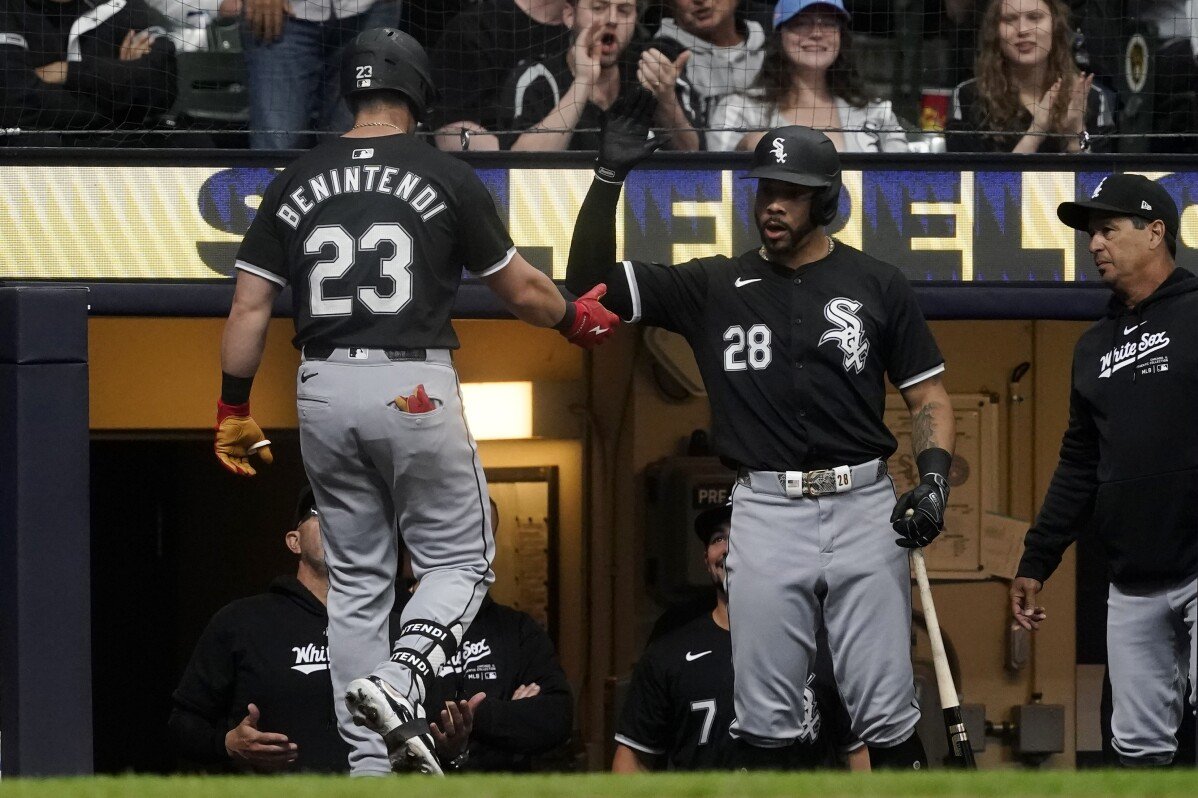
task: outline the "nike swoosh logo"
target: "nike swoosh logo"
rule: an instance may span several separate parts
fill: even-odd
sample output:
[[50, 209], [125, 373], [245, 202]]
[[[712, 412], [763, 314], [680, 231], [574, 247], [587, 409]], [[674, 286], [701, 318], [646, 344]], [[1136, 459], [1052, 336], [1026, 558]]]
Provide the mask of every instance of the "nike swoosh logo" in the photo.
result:
[[734, 282], [735, 287], [739, 288], [759, 281], [763, 278], [742, 279], [738, 277]]
[[308, 373], [301, 373], [300, 378], [301, 383], [305, 383], [311, 378], [317, 375], [319, 372], [312, 372]]
[[1140, 324], [1125, 328], [1123, 332], [1124, 335], [1128, 335], [1146, 322], [1141, 322]]
[[607, 328], [597, 325], [589, 331], [590, 334], [595, 335], [601, 334], [607, 331]]
[[685, 656], [686, 662], [691, 662], [696, 660], [711, 653], [712, 653], [711, 649], [696, 654], [692, 654], [692, 653], [688, 651]]

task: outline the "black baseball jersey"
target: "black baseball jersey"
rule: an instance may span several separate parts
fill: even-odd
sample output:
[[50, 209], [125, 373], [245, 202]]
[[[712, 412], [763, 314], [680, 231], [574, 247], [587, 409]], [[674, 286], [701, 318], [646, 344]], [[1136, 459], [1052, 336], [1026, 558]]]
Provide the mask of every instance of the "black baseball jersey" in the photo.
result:
[[470, 167], [407, 134], [368, 138], [337, 138], [319, 145], [286, 168], [267, 188], [256, 216], [238, 252], [236, 267], [291, 289], [298, 347], [308, 344], [381, 348], [457, 348], [458, 342], [449, 320], [464, 268], [483, 277], [504, 268], [516, 251], [489, 193]]
[[[709, 612], [705, 614], [648, 645], [636, 667], [618, 723], [615, 741], [642, 753], [662, 758], [664, 768], [679, 770], [723, 769], [730, 763], [730, 726], [734, 717], [731, 633], [717, 625]], [[818, 649], [806, 692], [807, 704], [802, 733], [797, 743], [803, 751], [795, 758], [816, 767], [836, 765], [838, 753], [856, 745], [847, 713], [836, 689], [826, 646]]]
[[886, 378], [903, 389], [944, 371], [943, 359], [907, 281], [896, 268], [837, 241], [830, 255], [795, 270], [764, 260], [756, 249], [735, 258], [714, 255], [675, 266], [628, 261], [616, 265], [608, 278], [605, 304], [628, 321], [640, 321], [683, 334], [692, 346], [709, 395], [715, 450], [734, 466], [773, 471], [826, 468], [890, 457], [897, 443], [883, 422]]

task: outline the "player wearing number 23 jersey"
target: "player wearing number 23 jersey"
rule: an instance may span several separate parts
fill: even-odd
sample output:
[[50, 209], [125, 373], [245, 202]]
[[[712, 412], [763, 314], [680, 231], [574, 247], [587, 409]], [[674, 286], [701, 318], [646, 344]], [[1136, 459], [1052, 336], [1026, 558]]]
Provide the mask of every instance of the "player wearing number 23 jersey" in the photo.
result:
[[[222, 346], [222, 396], [218, 406], [216, 452], [222, 463], [237, 474], [254, 475], [248, 458], [256, 450], [269, 462], [264, 435], [249, 414], [250, 383], [260, 361], [274, 298], [283, 287], [291, 287], [297, 346], [303, 353], [295, 384], [303, 458], [320, 516], [331, 587], [328, 596], [330, 673], [338, 704], [339, 730], [350, 746], [350, 771], [363, 775], [410, 767], [432, 774], [441, 773], [428, 724], [421, 716], [426, 684], [456, 649], [491, 584], [494, 549], [486, 484], [475, 443], [466, 426], [451, 350], [459, 345], [449, 320], [464, 268], [484, 282], [516, 317], [536, 326], [555, 327], [572, 342], [588, 348], [605, 339], [618, 321], [598, 303], [602, 288], [568, 304], [551, 281], [518, 254], [485, 187], [469, 167], [410, 135], [434, 95], [424, 50], [410, 36], [391, 28], [361, 33], [345, 50], [341, 88], [355, 114], [355, 125], [345, 136], [325, 142], [290, 165], [269, 186], [237, 256], [237, 287]], [[422, 586], [404, 608], [399, 639], [389, 648], [387, 626], [398, 563], [398, 528]]]
[[391, 135], [366, 139], [336, 138], [307, 153], [284, 170], [265, 192], [257, 216], [238, 253], [237, 268], [291, 288], [298, 348], [316, 342], [330, 347], [456, 348], [459, 344], [449, 320], [463, 270], [484, 277], [504, 268], [516, 251], [487, 190], [470, 166], [412, 136]]

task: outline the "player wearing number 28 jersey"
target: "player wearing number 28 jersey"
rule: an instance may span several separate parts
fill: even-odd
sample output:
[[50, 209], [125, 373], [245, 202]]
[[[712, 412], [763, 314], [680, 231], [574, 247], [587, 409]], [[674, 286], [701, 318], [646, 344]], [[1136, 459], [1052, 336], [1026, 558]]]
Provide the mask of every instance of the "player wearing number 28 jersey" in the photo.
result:
[[[346, 50], [342, 80], [356, 123], [346, 135], [322, 144], [285, 169], [268, 188], [238, 254], [236, 291], [222, 346], [223, 381], [215, 453], [234, 473], [253, 475], [248, 456], [257, 451], [269, 463], [267, 442], [249, 414], [250, 383], [261, 358], [273, 300], [282, 287], [291, 287], [297, 346], [304, 353], [295, 383], [303, 459], [319, 508], [330, 583], [328, 602], [330, 665], [341, 733], [351, 745], [350, 768], [356, 774], [383, 773], [403, 765], [440, 773], [426, 721], [420, 716], [426, 682], [453, 655], [492, 581], [493, 544], [486, 484], [474, 441], [467, 430], [450, 351], [459, 345], [449, 320], [464, 268], [485, 282], [517, 317], [536, 326], [555, 327], [573, 342], [588, 348], [604, 339], [618, 321], [597, 303], [601, 290], [568, 304], [551, 281], [518, 254], [486, 189], [468, 166], [409, 135], [433, 96], [425, 53], [413, 39], [391, 28], [363, 32]], [[389, 649], [386, 618], [393, 604], [399, 528], [421, 587], [406, 605], [399, 640]]]
[[[567, 271], [567, 284], [575, 290], [603, 282], [611, 289], [607, 305], [625, 319], [659, 326], [684, 335], [694, 352], [711, 401], [714, 449], [737, 470], [726, 575], [735, 686], [735, 749], [744, 767], [784, 767], [803, 727], [804, 694], [820, 625], [826, 628], [837, 681], [858, 738], [867, 744], [873, 767], [920, 767], [925, 756], [914, 730], [919, 717], [910, 658], [910, 583], [905, 547], [925, 546], [942, 528], [955, 423], [940, 376], [945, 364], [909, 286], [899, 270], [832, 239], [824, 229], [837, 215], [841, 183], [839, 159], [829, 138], [806, 127], [788, 126], [769, 131], [755, 150], [750, 177], [758, 179], [753, 213], [764, 246], [736, 257], [716, 255], [673, 266], [615, 259], [615, 212], [624, 176], [650, 148], [644, 110], [633, 107], [608, 116], [593, 183], [578, 216]], [[897, 446], [883, 421], [886, 379], [901, 392], [913, 417], [913, 448], [924, 479], [897, 502], [884, 463]]]

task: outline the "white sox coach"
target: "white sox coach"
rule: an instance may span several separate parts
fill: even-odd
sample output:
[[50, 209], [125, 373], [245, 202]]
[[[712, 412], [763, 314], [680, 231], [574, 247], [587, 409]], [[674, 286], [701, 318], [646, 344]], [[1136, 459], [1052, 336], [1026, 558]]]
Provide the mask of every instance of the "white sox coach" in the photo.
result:
[[1108, 597], [1107, 648], [1114, 703], [1112, 722], [1113, 743], [1123, 765], [1169, 765], [1175, 756], [1187, 682], [1195, 684], [1196, 603], [1198, 599], [1198, 423], [1189, 404], [1198, 393], [1198, 278], [1174, 264], [1179, 220], [1176, 204], [1162, 186], [1139, 175], [1112, 174], [1101, 181], [1089, 201], [1061, 203], [1057, 215], [1068, 226], [1087, 232], [1097, 272], [1113, 292], [1106, 315], [1083, 335], [1074, 351], [1069, 423], [1061, 445], [1060, 460], [1040, 512], [1025, 541], [1025, 550], [1010, 592], [1014, 618], [1027, 629], [1037, 629], [1046, 616], [1035, 598], [1080, 529], [1089, 521], [1106, 549], [1112, 578]]

